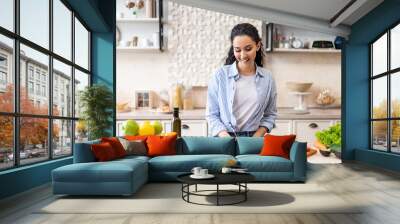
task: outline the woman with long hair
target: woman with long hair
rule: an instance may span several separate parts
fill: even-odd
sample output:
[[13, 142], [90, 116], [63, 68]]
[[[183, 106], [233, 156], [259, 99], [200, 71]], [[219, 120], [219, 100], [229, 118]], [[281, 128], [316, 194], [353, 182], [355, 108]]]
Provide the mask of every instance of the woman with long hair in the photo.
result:
[[212, 136], [217, 136], [221, 137], [230, 136], [251, 136], [258, 137], [263, 136], [274, 128], [277, 114], [276, 105], [276, 87], [271, 72], [263, 68], [263, 46], [257, 29], [252, 25], [248, 23], [242, 23], [233, 27], [230, 37], [231, 45], [224, 66], [218, 69], [211, 79], [208, 86], [206, 117]]

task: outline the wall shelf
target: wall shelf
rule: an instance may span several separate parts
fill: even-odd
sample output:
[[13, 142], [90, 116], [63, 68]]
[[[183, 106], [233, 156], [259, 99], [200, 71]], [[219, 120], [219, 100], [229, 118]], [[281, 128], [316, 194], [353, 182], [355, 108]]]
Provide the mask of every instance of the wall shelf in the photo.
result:
[[[164, 44], [163, 4], [163, 0], [152, 0], [146, 1], [145, 6], [143, 9], [136, 11], [137, 15], [133, 15], [131, 10], [125, 7], [125, 0], [117, 0], [116, 33], [117, 47], [117, 51], [142, 52], [163, 52], [165, 47]], [[152, 13], [148, 13], [150, 9]], [[151, 6], [146, 4], [151, 3]], [[141, 47], [143, 46], [150, 46], [148, 47]], [[156, 48], [152, 46], [158, 46]]]
[[[263, 26], [263, 35], [265, 38], [265, 50], [268, 52], [286, 52], [290, 53], [294, 52], [307, 53], [333, 53], [340, 54], [342, 50], [333, 48], [307, 48], [312, 46], [315, 41], [327, 41], [331, 42], [334, 47], [336, 36], [329, 34], [316, 32], [302, 28], [294, 27], [284, 25], [269, 23]], [[306, 48], [292, 48], [296, 40], [296, 45], [301, 47], [305, 46]], [[291, 48], [283, 48], [283, 46], [289, 47]]]
[[341, 50], [337, 49], [326, 48], [326, 49], [317, 48], [305, 49], [285, 48], [273, 48], [272, 52], [291, 52], [308, 53], [341, 53]]

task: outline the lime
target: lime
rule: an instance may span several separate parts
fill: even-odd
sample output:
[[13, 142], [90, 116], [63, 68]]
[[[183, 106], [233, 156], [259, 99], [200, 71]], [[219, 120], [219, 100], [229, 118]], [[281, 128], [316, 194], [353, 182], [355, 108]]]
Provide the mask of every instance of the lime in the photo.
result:
[[158, 135], [162, 133], [163, 129], [163, 127], [160, 121], [154, 121], [150, 124], [154, 127], [155, 133], [155, 135]]
[[132, 120], [127, 120], [123, 126], [122, 128], [124, 132], [125, 135], [129, 135], [134, 136], [138, 134], [139, 126], [136, 121]]

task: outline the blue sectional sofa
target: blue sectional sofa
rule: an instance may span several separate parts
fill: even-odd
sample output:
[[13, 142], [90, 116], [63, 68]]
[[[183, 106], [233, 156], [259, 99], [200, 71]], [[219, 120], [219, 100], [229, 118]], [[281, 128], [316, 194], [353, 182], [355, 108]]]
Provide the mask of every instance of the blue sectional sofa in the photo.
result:
[[241, 167], [246, 169], [256, 177], [256, 181], [263, 182], [274, 182], [278, 181], [293, 182], [304, 182], [306, 178], [306, 143], [296, 142], [291, 146], [290, 159], [273, 156], [258, 156], [263, 145], [263, 138], [243, 137], [234, 138], [198, 137], [183, 137], [178, 139], [176, 145], [177, 155], [152, 157], [140, 156], [128, 156], [121, 159], [105, 162], [96, 162], [89, 146], [100, 141], [94, 141], [75, 144], [74, 163], [56, 169], [52, 171], [53, 194], [84, 195], [130, 195], [134, 193], [148, 181], [158, 182], [163, 181], [175, 181], [178, 175], [189, 172], [194, 167], [199, 166], [208, 169], [212, 172], [217, 172], [231, 159], [236, 160]]

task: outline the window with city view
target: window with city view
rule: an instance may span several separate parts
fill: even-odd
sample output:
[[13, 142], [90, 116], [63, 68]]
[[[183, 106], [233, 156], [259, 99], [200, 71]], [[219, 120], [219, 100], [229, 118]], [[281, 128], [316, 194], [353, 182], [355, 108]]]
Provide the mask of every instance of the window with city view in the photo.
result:
[[[73, 143], [87, 139], [85, 123], [79, 120], [79, 96], [81, 91], [90, 84], [90, 32], [70, 7], [62, 0], [19, 0], [19, 4], [15, 4], [15, 0], [0, 0], [0, 19], [0, 170], [8, 169], [20, 166], [72, 155]], [[13, 23], [20, 20], [19, 24]]]
[[396, 153], [400, 153], [400, 89], [398, 88], [400, 85], [400, 23], [398, 25], [390, 29], [376, 40], [370, 45], [371, 57], [371, 111], [371, 141], [372, 149]]

